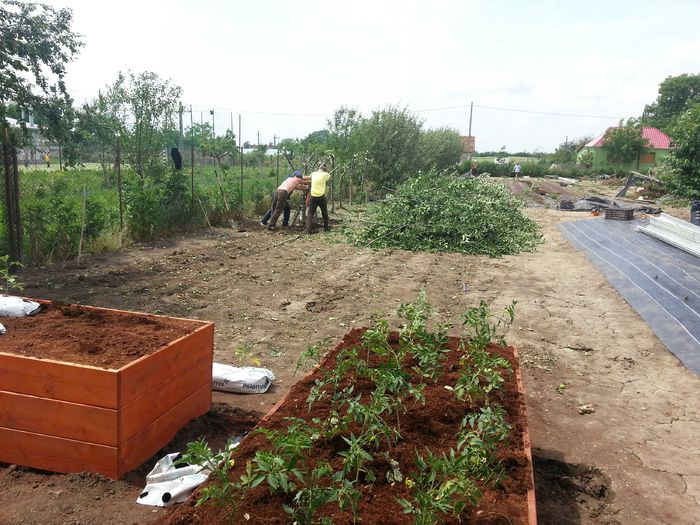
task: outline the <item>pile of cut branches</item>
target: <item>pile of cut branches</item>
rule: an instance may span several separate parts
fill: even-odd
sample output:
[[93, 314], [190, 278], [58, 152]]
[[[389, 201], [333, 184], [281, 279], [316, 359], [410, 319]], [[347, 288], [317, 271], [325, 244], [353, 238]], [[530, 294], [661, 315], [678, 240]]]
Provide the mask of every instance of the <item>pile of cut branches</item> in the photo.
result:
[[374, 247], [391, 247], [414, 251], [453, 252], [498, 256], [534, 250], [542, 241], [536, 223], [522, 214], [523, 203], [512, 195], [503, 185], [486, 179], [439, 175], [435, 173], [428, 173], [410, 180], [400, 186], [382, 202], [370, 208], [370, 225], [361, 230], [350, 233], [351, 240], [358, 245], [370, 245]]

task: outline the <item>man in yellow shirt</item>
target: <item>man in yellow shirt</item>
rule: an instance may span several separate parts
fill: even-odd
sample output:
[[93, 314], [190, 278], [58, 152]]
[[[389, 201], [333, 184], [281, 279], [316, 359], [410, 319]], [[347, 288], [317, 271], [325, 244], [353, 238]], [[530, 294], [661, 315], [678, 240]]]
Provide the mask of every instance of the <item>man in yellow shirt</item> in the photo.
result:
[[310, 198], [308, 206], [309, 207], [306, 219], [306, 232], [311, 233], [312, 226], [316, 210], [319, 206], [323, 219], [324, 227], [324, 231], [330, 231], [329, 220], [326, 197], [326, 186], [330, 176], [323, 164], [321, 164], [316, 171], [312, 172], [310, 176], [311, 180]]

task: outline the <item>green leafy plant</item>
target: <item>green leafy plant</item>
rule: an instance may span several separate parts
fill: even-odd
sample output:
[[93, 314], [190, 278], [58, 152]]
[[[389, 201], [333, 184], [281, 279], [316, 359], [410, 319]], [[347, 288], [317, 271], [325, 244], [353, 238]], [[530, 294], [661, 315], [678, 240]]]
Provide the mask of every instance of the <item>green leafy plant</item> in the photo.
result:
[[471, 308], [465, 313], [463, 323], [466, 327], [468, 345], [468, 351], [461, 360], [462, 369], [454, 388], [455, 396], [459, 399], [469, 399], [470, 401], [485, 400], [490, 392], [500, 389], [505, 381], [502, 372], [511, 370], [510, 363], [504, 358], [490, 354], [486, 349], [488, 345], [495, 342], [500, 345], [505, 345], [505, 333], [514, 321], [516, 301], [514, 301], [504, 309], [503, 317], [492, 314], [486, 302], [481, 300], [479, 306]]
[[210, 500], [220, 506], [229, 507], [229, 520], [232, 521], [235, 516], [238, 506], [247, 486], [255, 486], [255, 484], [242, 482], [236, 482], [231, 479], [230, 473], [235, 463], [231, 453], [233, 446], [233, 441], [229, 440], [222, 452], [214, 453], [203, 438], [196, 441], [188, 443], [186, 451], [176, 463], [183, 464], [200, 465], [210, 472], [209, 482], [203, 487], [196, 503], [197, 507]]
[[441, 522], [441, 515], [450, 515], [457, 518], [468, 505], [476, 506], [482, 494], [476, 482], [469, 477], [468, 458], [452, 450], [445, 454], [437, 455], [427, 448], [424, 457], [416, 452], [415, 463], [418, 469], [411, 478], [406, 478], [405, 484], [412, 489], [413, 500], [402, 498], [397, 499], [405, 514], [414, 514], [416, 525], [433, 525]]
[[[441, 523], [447, 515], [458, 519], [467, 507], [477, 505], [485, 485], [499, 483], [505, 475], [497, 457], [511, 434], [505, 411], [489, 398], [503, 387], [503, 372], [510, 366], [507, 360], [490, 354], [486, 349], [493, 342], [503, 344], [504, 331], [513, 323], [515, 302], [500, 316], [492, 315], [485, 302], [465, 313], [469, 350], [462, 349], [460, 378], [454, 389], [458, 399], [486, 400], [485, 404], [464, 415], [448, 452], [416, 451], [414, 468], [400, 464], [393, 451], [402, 438], [402, 419], [410, 404], [425, 402], [425, 391], [439, 375], [446, 355], [447, 325], [436, 323], [436, 330], [429, 330], [426, 323], [436, 314], [422, 291], [416, 302], [402, 305], [398, 313], [404, 322], [398, 332], [392, 332], [386, 320], [379, 320], [365, 333], [360, 344], [340, 350], [334, 357], [332, 368], [320, 368], [306, 401], [309, 407], [322, 402], [323, 416], [308, 420], [300, 417], [285, 417], [283, 428], [256, 430], [270, 442], [257, 450], [238, 480], [231, 476], [227, 458], [214, 457], [204, 442], [193, 444], [194, 460], [206, 460], [214, 473], [214, 485], [203, 492], [202, 500], [212, 499], [232, 507], [231, 516], [235, 516], [237, 507], [249, 489], [265, 485], [271, 494], [284, 495], [283, 509], [292, 524], [331, 524], [329, 505], [336, 505], [341, 512], [350, 511], [356, 524], [360, 519], [361, 493], [376, 483], [404, 484], [410, 494], [396, 500], [405, 513], [413, 515], [418, 525]], [[320, 345], [314, 345], [304, 350], [296, 369], [321, 362], [323, 353]], [[333, 458], [318, 454], [317, 446], [332, 443], [335, 450]]]
[[11, 289], [16, 289], [20, 291], [24, 290], [24, 284], [17, 277], [14, 272], [14, 270], [22, 267], [22, 264], [18, 262], [14, 262], [10, 261], [9, 255], [0, 256], [0, 278], [4, 284], [3, 287], [6, 294], [9, 294]]
[[457, 436], [457, 450], [467, 458], [467, 467], [471, 475], [481, 481], [494, 483], [500, 481], [504, 475], [502, 469], [496, 465], [496, 453], [509, 439], [511, 427], [505, 420], [505, 412], [501, 406], [482, 407], [481, 412], [468, 414], [462, 421], [461, 429]]

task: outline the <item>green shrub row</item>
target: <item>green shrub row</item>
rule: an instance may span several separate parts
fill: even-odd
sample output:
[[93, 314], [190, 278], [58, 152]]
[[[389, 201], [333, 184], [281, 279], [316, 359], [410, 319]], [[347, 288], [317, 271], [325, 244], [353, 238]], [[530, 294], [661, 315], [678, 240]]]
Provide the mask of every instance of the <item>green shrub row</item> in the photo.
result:
[[[521, 164], [521, 176], [537, 177], [558, 176], [569, 178], [577, 178], [592, 177], [603, 173], [608, 174], [615, 174], [615, 169], [609, 166], [601, 168], [587, 168], [580, 166], [558, 166], [554, 167], [551, 163], [543, 161], [538, 162], [530, 162]], [[500, 164], [490, 161], [481, 161], [477, 158], [472, 160], [477, 162], [478, 173], [483, 174], [487, 173], [491, 176], [496, 177], [506, 177], [513, 176], [514, 163]], [[465, 161], [458, 165], [456, 169], [459, 174], [467, 173], [470, 170], [472, 161]]]
[[[37, 265], [74, 258], [78, 253], [82, 229], [83, 238], [82, 253], [119, 248], [124, 242], [149, 240], [175, 232], [207, 225], [225, 225], [230, 217], [263, 213], [270, 204], [270, 196], [276, 185], [277, 179], [274, 173], [267, 172], [262, 175], [255, 168], [245, 168], [242, 194], [240, 174], [237, 170], [217, 171], [218, 180], [212, 167], [194, 173], [195, 198], [193, 202], [191, 173], [171, 171], [161, 175], [141, 178], [129, 170], [123, 172], [124, 229], [120, 223], [119, 199], [114, 175], [96, 170], [73, 170], [65, 172], [34, 170], [20, 173], [20, 205], [24, 240], [25, 264]], [[4, 195], [0, 195], [0, 255], [8, 253], [8, 242]]]

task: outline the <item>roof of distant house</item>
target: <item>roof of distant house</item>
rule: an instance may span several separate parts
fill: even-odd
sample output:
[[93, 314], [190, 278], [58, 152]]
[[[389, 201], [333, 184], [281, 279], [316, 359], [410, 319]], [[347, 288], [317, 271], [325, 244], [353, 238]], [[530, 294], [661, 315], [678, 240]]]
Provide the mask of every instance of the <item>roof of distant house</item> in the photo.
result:
[[[7, 116], [5, 120], [6, 120], [10, 127], [14, 127], [15, 128], [20, 127], [21, 123], [17, 120], [13, 118], [8, 117]], [[30, 124], [26, 122], [24, 124], [27, 129], [34, 130], [39, 130], [38, 126], [34, 124]]]
[[[647, 139], [648, 145], [653, 149], [670, 149], [671, 143], [671, 138], [660, 130], [652, 127], [643, 127], [643, 137]], [[584, 147], [599, 148], [604, 146], [604, 137], [605, 133], [604, 133], [585, 144]]]

